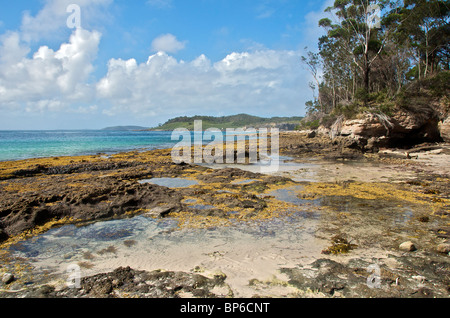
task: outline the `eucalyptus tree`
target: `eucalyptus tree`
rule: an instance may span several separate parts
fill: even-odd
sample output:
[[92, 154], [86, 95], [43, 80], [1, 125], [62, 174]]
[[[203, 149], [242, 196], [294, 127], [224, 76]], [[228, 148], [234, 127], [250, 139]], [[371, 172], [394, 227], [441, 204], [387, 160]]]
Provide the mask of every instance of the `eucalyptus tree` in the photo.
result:
[[391, 19], [397, 23], [397, 32], [404, 42], [408, 42], [415, 53], [416, 61], [416, 65], [418, 69], [418, 79], [427, 77], [432, 73], [438, 70], [438, 68], [449, 69], [450, 47], [450, 1], [434, 0], [404, 0], [404, 6], [400, 12], [392, 13]]
[[319, 26], [324, 27], [327, 31], [327, 35], [321, 39], [323, 48], [327, 46], [327, 42], [332, 43], [336, 50], [341, 51], [337, 54], [344, 54], [352, 59], [353, 64], [357, 67], [361, 76], [365, 102], [367, 102], [368, 94], [370, 91], [370, 79], [371, 67], [383, 51], [390, 34], [390, 30], [382, 25], [383, 11], [390, 2], [386, 0], [336, 0], [333, 6], [326, 9], [325, 11], [334, 13], [336, 21], [326, 18], [319, 21]]

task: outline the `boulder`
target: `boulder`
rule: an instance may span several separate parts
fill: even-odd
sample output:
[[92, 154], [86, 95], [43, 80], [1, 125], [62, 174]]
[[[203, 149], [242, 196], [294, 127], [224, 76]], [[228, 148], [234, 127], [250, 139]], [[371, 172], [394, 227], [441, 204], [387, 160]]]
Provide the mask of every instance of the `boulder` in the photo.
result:
[[416, 251], [417, 249], [415, 245], [410, 241], [406, 241], [408, 242], [402, 242], [404, 243], [400, 244], [399, 249], [405, 251], [409, 252]]
[[445, 254], [449, 254], [450, 252], [450, 244], [446, 243], [442, 243], [444, 244], [439, 244], [437, 247], [437, 252], [440, 253]]
[[359, 149], [366, 151], [376, 151], [381, 147], [385, 147], [388, 140], [387, 139], [393, 126], [389, 121], [382, 116], [367, 113], [362, 117], [358, 119], [348, 120], [344, 120], [339, 128], [335, 126], [337, 136], [342, 136], [354, 141]]
[[342, 136], [363, 137], [367, 139], [374, 137], [379, 137], [384, 136], [388, 133], [388, 129], [384, 126], [379, 117], [372, 114], [365, 114], [364, 118], [352, 120], [348, 120], [343, 123], [340, 134]]
[[317, 135], [316, 131], [312, 131], [308, 133], [307, 138], [311, 139], [316, 137]]
[[9, 273], [5, 273], [2, 278], [2, 282], [7, 285], [8, 284], [12, 283], [13, 282], [15, 278], [13, 274]]

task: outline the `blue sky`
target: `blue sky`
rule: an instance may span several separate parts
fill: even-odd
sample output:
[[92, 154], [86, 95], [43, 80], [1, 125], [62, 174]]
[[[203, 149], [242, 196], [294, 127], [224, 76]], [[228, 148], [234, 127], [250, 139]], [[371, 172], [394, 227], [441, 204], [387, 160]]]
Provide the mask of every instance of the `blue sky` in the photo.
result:
[[[314, 49], [321, 31], [316, 24], [324, 15], [323, 10], [333, 1], [295, 0], [105, 0], [22, 0], [18, 1], [3, 1], [0, 15], [0, 129], [93, 129], [116, 125], [133, 125], [154, 126], [176, 116], [187, 115], [207, 115], [220, 116], [241, 113], [263, 116], [304, 116], [304, 103], [313, 97], [307, 83], [312, 79], [300, 61], [300, 56], [305, 54], [304, 46]], [[73, 13], [66, 10], [69, 4], [77, 4], [80, 9], [80, 28], [68, 28], [67, 20]]]

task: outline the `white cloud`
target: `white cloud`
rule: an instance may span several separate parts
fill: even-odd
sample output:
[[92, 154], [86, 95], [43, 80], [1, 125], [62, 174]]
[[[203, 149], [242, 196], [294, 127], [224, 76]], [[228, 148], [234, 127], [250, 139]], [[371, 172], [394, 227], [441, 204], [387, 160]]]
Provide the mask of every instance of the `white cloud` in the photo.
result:
[[[34, 17], [25, 14], [21, 30], [0, 35], [0, 110], [47, 114], [61, 111], [70, 114], [104, 114], [109, 116], [162, 117], [190, 114], [227, 114], [244, 112], [262, 115], [284, 114], [289, 115], [302, 114], [305, 101], [309, 99], [311, 94], [308, 87], [309, 74], [303, 69], [299, 59], [302, 52], [271, 50], [255, 44], [246, 52], [234, 52], [214, 63], [203, 54], [191, 61], [181, 61], [170, 55], [184, 49], [186, 45], [171, 34], [162, 35], [153, 41], [152, 48], [155, 52], [145, 63], [139, 63], [134, 59], [112, 59], [108, 62], [106, 75], [97, 80], [91, 78], [94, 68], [93, 64], [98, 52], [101, 36], [99, 32], [82, 29], [74, 30], [69, 39], [57, 49], [42, 45], [32, 53], [30, 41], [43, 40], [44, 34], [50, 35], [61, 27], [60, 22], [65, 26], [67, 15], [65, 5], [73, 0], [46, 0], [44, 8]], [[78, 1], [82, 7], [82, 26], [86, 20], [89, 4], [105, 5], [112, 0]], [[50, 23], [53, 18], [58, 26]]]
[[325, 12], [325, 9], [333, 5], [335, 0], [326, 0], [318, 11], [311, 11], [305, 16], [305, 20], [302, 26], [303, 38], [304, 44], [312, 49], [317, 47], [318, 40], [321, 36], [326, 34], [325, 28], [319, 27], [319, 21], [323, 18], [332, 18], [334, 14]]
[[202, 55], [190, 62], [178, 61], [166, 53], [158, 53], [149, 57], [147, 63], [137, 64], [134, 59], [126, 61], [113, 59], [109, 62], [107, 75], [97, 83], [97, 91], [100, 98], [108, 100], [113, 106], [103, 112], [111, 116], [133, 113], [137, 116], [174, 116], [179, 114], [196, 113], [215, 114], [223, 112], [231, 113], [250, 112], [262, 114], [271, 114], [290, 109], [299, 114], [303, 108], [307, 88], [303, 91], [304, 73], [299, 62], [299, 53], [292, 51], [282, 51], [264, 50], [264, 51], [233, 53], [217, 63], [212, 63], [206, 56]]
[[19, 46], [18, 34], [12, 33], [1, 40], [0, 51], [9, 53], [0, 59], [0, 93], [0, 104], [7, 103], [26, 104], [26, 112], [58, 111], [63, 110], [64, 106], [76, 101], [88, 100], [95, 95], [95, 90], [86, 83], [93, 69], [92, 63], [96, 57], [101, 36], [99, 32], [77, 29], [71, 36], [69, 42], [61, 45], [59, 50], [55, 51], [45, 46], [40, 47], [30, 59], [25, 56], [29, 49]]
[[20, 34], [17, 32], [8, 32], [0, 36], [0, 63], [5, 65], [17, 63], [29, 53], [30, 49], [26, 46], [21, 43]]
[[70, 14], [66, 11], [68, 6], [75, 3], [81, 7], [81, 19], [83, 28], [88, 29], [92, 23], [96, 24], [104, 18], [106, 14], [106, 9], [114, 0], [46, 0], [43, 7], [35, 16], [31, 16], [29, 12], [25, 12], [22, 19], [22, 24], [20, 30], [23, 40], [27, 42], [53, 39], [57, 33], [64, 29], [68, 29], [67, 24], [67, 19]]
[[165, 34], [156, 38], [152, 43], [152, 50], [156, 52], [176, 53], [177, 52], [185, 48], [186, 42], [182, 42], [178, 41], [176, 37], [174, 35], [170, 34]]
[[98, 106], [96, 105], [93, 105], [85, 107], [81, 106], [80, 106], [77, 108], [72, 109], [69, 111], [75, 114], [93, 114], [97, 113], [98, 109]]

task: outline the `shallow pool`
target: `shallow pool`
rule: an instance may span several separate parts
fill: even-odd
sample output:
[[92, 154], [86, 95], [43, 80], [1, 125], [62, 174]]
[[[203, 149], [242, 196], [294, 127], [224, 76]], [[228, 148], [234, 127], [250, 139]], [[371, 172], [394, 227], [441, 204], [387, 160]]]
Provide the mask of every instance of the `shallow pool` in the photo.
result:
[[199, 182], [194, 180], [187, 179], [181, 178], [154, 178], [150, 179], [146, 179], [138, 181], [142, 184], [149, 183], [170, 188], [183, 188], [199, 184]]

